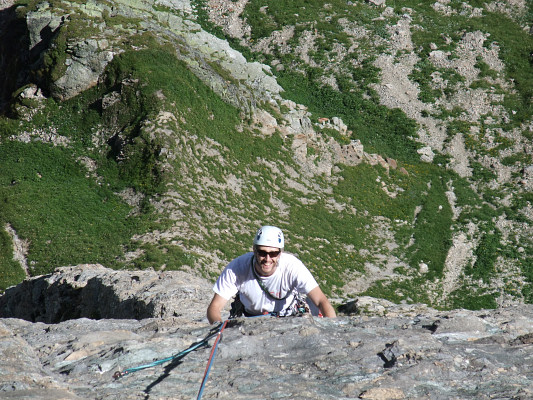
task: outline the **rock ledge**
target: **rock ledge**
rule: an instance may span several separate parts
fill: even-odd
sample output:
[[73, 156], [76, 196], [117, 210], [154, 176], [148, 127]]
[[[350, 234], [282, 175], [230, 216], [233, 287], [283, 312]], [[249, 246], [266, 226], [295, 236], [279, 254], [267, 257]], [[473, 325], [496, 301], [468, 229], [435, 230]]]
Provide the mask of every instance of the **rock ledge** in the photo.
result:
[[[492, 310], [474, 311], [458, 310], [443, 312], [420, 306], [402, 306], [364, 298], [344, 309], [356, 313], [332, 319], [305, 317], [283, 318], [254, 318], [234, 320], [224, 332], [203, 398], [262, 399], [292, 398], [297, 399], [528, 399], [533, 398], [533, 375], [531, 371], [533, 356], [533, 304]], [[115, 372], [175, 355], [206, 336], [211, 329], [204, 318], [205, 308], [211, 296], [211, 283], [183, 272], [113, 271], [98, 265], [83, 265], [59, 269], [51, 275], [34, 278], [8, 290], [0, 299], [0, 353], [2, 360], [0, 371], [0, 397], [5, 399], [188, 399], [197, 397], [210, 349], [202, 347], [182, 359], [133, 373], [117, 380], [112, 377]], [[366, 315], [358, 314], [363, 307]]]

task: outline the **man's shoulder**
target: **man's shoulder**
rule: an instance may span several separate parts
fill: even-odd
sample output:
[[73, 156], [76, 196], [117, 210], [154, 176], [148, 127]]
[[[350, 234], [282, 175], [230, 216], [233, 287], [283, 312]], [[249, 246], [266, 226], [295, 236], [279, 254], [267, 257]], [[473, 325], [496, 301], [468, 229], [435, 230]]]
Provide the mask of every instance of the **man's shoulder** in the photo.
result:
[[284, 275], [290, 280], [297, 283], [303, 287], [307, 287], [306, 292], [307, 293], [313, 288], [317, 285], [316, 281], [311, 272], [297, 256], [289, 253], [284, 253], [285, 255], [284, 267], [282, 270]]
[[297, 272], [301, 270], [306, 268], [302, 261], [295, 255], [290, 253], [283, 252], [280, 261], [280, 265], [283, 265], [282, 269], [286, 271], [286, 273]]
[[291, 253], [285, 252], [283, 252], [281, 257], [281, 261], [288, 264], [303, 264], [299, 258], [295, 255]]
[[236, 273], [247, 270], [250, 267], [252, 258], [253, 256], [253, 252], [249, 252], [242, 255], [234, 259], [228, 264], [227, 268], [232, 270]]

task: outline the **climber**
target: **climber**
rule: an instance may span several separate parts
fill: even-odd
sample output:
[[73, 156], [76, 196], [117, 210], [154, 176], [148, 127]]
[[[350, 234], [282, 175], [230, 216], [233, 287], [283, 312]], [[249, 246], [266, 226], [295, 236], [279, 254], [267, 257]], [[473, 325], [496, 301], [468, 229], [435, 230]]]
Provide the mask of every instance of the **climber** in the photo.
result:
[[284, 237], [282, 232], [279, 228], [272, 226], [263, 226], [258, 231], [253, 240], [253, 251], [239, 256], [227, 265], [217, 280], [213, 288], [215, 293], [207, 309], [207, 318], [210, 323], [222, 322], [221, 313], [225, 305], [237, 293], [236, 303], [240, 302], [244, 309], [244, 315], [249, 316], [269, 314], [280, 316], [295, 315], [295, 309], [301, 309], [302, 305], [298, 300], [305, 294], [314, 316], [320, 312], [324, 317], [336, 317], [335, 311], [310, 272], [299, 259], [290, 254], [283, 252], [284, 244]]

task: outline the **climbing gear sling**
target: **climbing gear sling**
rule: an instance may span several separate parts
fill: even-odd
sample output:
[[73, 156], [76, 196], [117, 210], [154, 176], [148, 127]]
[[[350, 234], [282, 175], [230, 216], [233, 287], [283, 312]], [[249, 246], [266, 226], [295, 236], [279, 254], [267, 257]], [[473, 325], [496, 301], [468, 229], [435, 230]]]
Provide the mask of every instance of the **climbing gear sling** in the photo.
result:
[[254, 276], [258, 284], [265, 294], [274, 300], [283, 300], [287, 299], [292, 292], [291, 290], [288, 291], [284, 297], [279, 298], [270, 293], [266, 287], [257, 273], [254, 266], [255, 260], [255, 256], [253, 256], [251, 260], [251, 268]]

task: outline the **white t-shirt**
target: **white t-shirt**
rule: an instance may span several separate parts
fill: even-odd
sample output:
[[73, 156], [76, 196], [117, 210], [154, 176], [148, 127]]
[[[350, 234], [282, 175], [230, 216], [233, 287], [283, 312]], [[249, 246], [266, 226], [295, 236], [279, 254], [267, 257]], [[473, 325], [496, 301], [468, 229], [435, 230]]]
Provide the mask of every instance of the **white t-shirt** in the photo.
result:
[[265, 312], [275, 312], [281, 315], [296, 302], [296, 293], [306, 294], [318, 286], [316, 281], [310, 272], [299, 259], [290, 254], [282, 252], [275, 273], [268, 277], [259, 277], [270, 293], [277, 298], [283, 299], [288, 292], [292, 292], [283, 300], [276, 300], [266, 294], [257, 282], [253, 270], [254, 255], [252, 251], [235, 259], [227, 265], [214, 285], [213, 290], [227, 301], [239, 291], [240, 299], [247, 312], [254, 315], [259, 315]]

